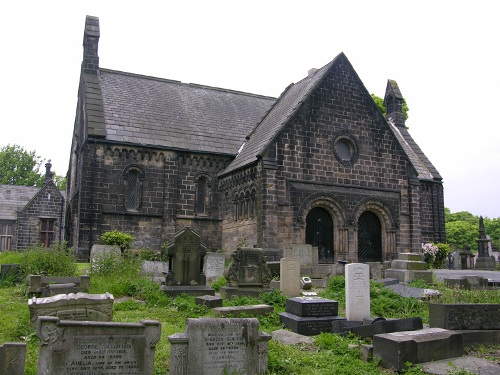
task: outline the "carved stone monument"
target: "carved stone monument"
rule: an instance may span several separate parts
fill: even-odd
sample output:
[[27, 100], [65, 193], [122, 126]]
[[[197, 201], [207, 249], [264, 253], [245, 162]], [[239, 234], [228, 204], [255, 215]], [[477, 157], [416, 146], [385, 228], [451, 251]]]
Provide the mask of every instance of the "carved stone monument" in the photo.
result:
[[30, 324], [34, 329], [38, 317], [43, 316], [56, 316], [63, 320], [92, 321], [111, 321], [113, 316], [113, 304], [114, 300], [113, 295], [107, 293], [103, 294], [72, 293], [68, 294], [61, 294], [50, 297], [40, 298], [34, 297], [28, 300], [28, 305], [30, 312]]
[[186, 227], [175, 234], [174, 241], [167, 244], [169, 263], [169, 271], [166, 275], [165, 280], [165, 284], [162, 288], [166, 294], [174, 296], [182, 293], [186, 293], [192, 295], [214, 295], [216, 292], [206, 285], [206, 277], [203, 271], [204, 258], [207, 252], [206, 246], [202, 244], [199, 234], [188, 227]]
[[216, 280], [220, 277], [224, 275], [225, 257], [223, 253], [210, 252], [205, 255], [204, 272], [206, 276], [207, 280], [211, 281]]
[[207, 375], [234, 374], [232, 373], [251, 375], [263, 374], [267, 370], [268, 360], [268, 341], [272, 338], [269, 334], [259, 331], [259, 321], [254, 318], [198, 318], [188, 320], [185, 333], [179, 333], [169, 336], [170, 348], [170, 375], [186, 375], [190, 374]]
[[271, 279], [271, 272], [266, 262], [263, 250], [259, 248], [238, 248], [232, 255], [231, 263], [225, 271], [225, 276], [227, 280], [228, 284], [220, 289], [222, 295], [229, 299], [233, 296], [250, 296], [257, 297], [262, 291], [270, 291], [269, 286]]
[[479, 221], [479, 236], [477, 241], [478, 243], [478, 255], [475, 266], [475, 269], [488, 270], [494, 270], [496, 265], [495, 257], [490, 255], [488, 248], [488, 244], [492, 241], [486, 237], [485, 233], [483, 216], [480, 216]]
[[155, 347], [160, 338], [161, 324], [156, 321], [143, 320], [139, 323], [125, 323], [74, 321], [67, 321], [54, 317], [40, 317], [37, 322], [37, 335], [40, 340], [37, 375], [99, 374], [114, 375], [153, 375]]
[[348, 321], [363, 321], [363, 319], [370, 316], [370, 293], [369, 264], [353, 263], [345, 266], [345, 287], [346, 309], [346, 317]]
[[0, 346], [0, 375], [24, 375], [25, 362], [26, 354], [26, 344], [19, 342], [7, 342]]

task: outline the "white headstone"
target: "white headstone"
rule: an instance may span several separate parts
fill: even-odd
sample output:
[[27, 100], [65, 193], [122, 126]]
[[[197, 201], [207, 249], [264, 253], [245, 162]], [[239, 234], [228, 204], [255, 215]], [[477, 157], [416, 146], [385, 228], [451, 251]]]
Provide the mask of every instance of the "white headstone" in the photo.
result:
[[350, 321], [363, 321], [363, 318], [370, 316], [370, 298], [369, 265], [360, 263], [353, 263], [345, 266], [345, 277], [346, 309], [346, 318]]
[[280, 289], [283, 295], [290, 297], [296, 297], [300, 296], [301, 279], [300, 274], [300, 263], [299, 259], [295, 258], [281, 258], [280, 263]]
[[293, 244], [285, 246], [284, 251], [284, 258], [295, 258], [299, 259], [301, 267], [305, 267], [318, 265], [318, 253], [317, 248], [313, 248], [312, 245], [306, 244]]
[[461, 268], [460, 265], [460, 256], [458, 252], [456, 251], [452, 253], [453, 261], [453, 269], [456, 270]]
[[204, 258], [204, 274], [208, 280], [215, 280], [224, 275], [225, 257], [223, 253], [208, 252]]

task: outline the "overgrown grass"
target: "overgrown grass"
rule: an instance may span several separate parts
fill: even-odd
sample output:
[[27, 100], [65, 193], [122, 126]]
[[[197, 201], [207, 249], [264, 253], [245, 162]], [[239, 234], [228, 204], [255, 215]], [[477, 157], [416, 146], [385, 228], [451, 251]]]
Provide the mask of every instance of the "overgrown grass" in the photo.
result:
[[[194, 296], [181, 295], [172, 299], [163, 293], [159, 286], [146, 277], [140, 277], [140, 262], [137, 258], [125, 256], [106, 261], [118, 264], [107, 264], [100, 269], [91, 270], [91, 293], [101, 293], [110, 292], [115, 298], [113, 322], [138, 322], [145, 319], [158, 320], [162, 325], [161, 338], [156, 347], [154, 375], [167, 373], [170, 353], [169, 336], [175, 333], [184, 332], [187, 318], [200, 317], [213, 317], [211, 310], [201, 305], [196, 305]], [[315, 337], [315, 344], [284, 345], [273, 340], [269, 342], [269, 364], [267, 374], [286, 375], [375, 374], [394, 374], [379, 367], [377, 362], [366, 362], [362, 360], [358, 347], [362, 341], [355, 337], [323, 333]], [[24, 286], [20, 285], [0, 287], [0, 323], [3, 327], [0, 331], [0, 343], [8, 341], [26, 341], [27, 347], [26, 375], [35, 375], [39, 343], [34, 331], [29, 327], [29, 314]], [[383, 316], [387, 318], [421, 316], [424, 322], [428, 321], [428, 302], [402, 297], [372, 281], [370, 288], [371, 300], [371, 312], [373, 316]], [[274, 306], [274, 312], [258, 318], [261, 330], [269, 333], [282, 327], [278, 314], [285, 309], [286, 297], [276, 290], [268, 293], [263, 293], [257, 298], [242, 297], [224, 301], [225, 306], [257, 304], [265, 303]], [[500, 293], [496, 291], [465, 291], [447, 288], [442, 282], [435, 286], [442, 294], [441, 302], [500, 303]], [[324, 297], [339, 301], [339, 315], [344, 315], [345, 307], [344, 277], [335, 277], [330, 280], [326, 289], [320, 294]], [[477, 349], [478, 353], [487, 358], [498, 352], [498, 347]], [[404, 374], [411, 375], [423, 373], [419, 366], [412, 366]], [[76, 271], [79, 274], [89, 272], [89, 264], [79, 264]], [[10, 263], [13, 258], [1, 253], [0, 262]], [[456, 371], [456, 375], [465, 373]]]

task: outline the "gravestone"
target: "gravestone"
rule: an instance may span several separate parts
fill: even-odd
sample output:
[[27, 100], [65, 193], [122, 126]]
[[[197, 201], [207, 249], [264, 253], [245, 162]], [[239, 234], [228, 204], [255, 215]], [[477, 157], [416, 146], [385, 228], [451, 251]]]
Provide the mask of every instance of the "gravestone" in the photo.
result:
[[480, 216], [479, 221], [479, 236], [477, 240], [478, 244], [478, 255], [474, 269], [489, 270], [494, 270], [496, 267], [496, 262], [495, 258], [491, 254], [491, 248], [489, 251], [489, 247], [491, 247], [491, 240], [486, 237], [485, 233], [483, 216]]
[[62, 294], [84, 292], [88, 292], [90, 285], [90, 276], [66, 277], [57, 277], [37, 275], [30, 275], [28, 279], [29, 287], [29, 293], [44, 297], [52, 296], [58, 294]]
[[370, 290], [369, 265], [360, 263], [353, 263], [345, 266], [345, 285], [346, 307], [346, 317], [348, 321], [361, 321], [366, 317], [370, 317]]
[[190, 374], [203, 375], [238, 374], [255, 375], [266, 373], [268, 361], [268, 341], [272, 338], [269, 334], [258, 331], [259, 323], [256, 318], [199, 318], [195, 319], [189, 318], [187, 322], [185, 333], [178, 333], [168, 337], [170, 344], [170, 375], [186, 375]]
[[220, 277], [224, 275], [225, 257], [223, 253], [210, 252], [206, 254], [204, 262], [204, 273], [206, 277], [209, 281], [217, 280]]
[[280, 261], [280, 289], [283, 295], [289, 297], [295, 297], [300, 296], [301, 281], [300, 272], [300, 261], [296, 258], [282, 258]]
[[156, 261], [152, 261], [144, 260], [141, 264], [141, 269], [140, 274], [143, 276], [147, 276], [157, 283], [161, 285], [165, 280], [165, 274], [167, 274], [169, 270], [168, 266], [168, 262]]
[[228, 284], [220, 289], [221, 294], [230, 300], [233, 296], [243, 296], [258, 297], [261, 292], [270, 291], [271, 272], [266, 262], [263, 250], [259, 248], [238, 248], [231, 256], [231, 261], [228, 267], [225, 271], [224, 275]]
[[338, 302], [332, 300], [316, 297], [293, 297], [286, 300], [285, 312], [279, 314], [280, 320], [287, 328], [296, 333], [307, 336], [317, 335], [323, 332], [331, 332], [333, 322], [339, 320], [344, 320], [346, 319], [338, 316]]
[[28, 300], [28, 305], [30, 312], [30, 323], [33, 329], [39, 316], [56, 316], [62, 320], [93, 321], [111, 321], [113, 316], [113, 304], [114, 300], [113, 295], [108, 293], [102, 294], [73, 293], [69, 294], [61, 294], [50, 297], [40, 298], [34, 297]]
[[430, 327], [435, 327], [453, 330], [500, 330], [500, 304], [430, 304], [429, 309], [429, 323]]
[[283, 254], [285, 258], [294, 258], [298, 259], [302, 267], [307, 267], [314, 266], [318, 265], [318, 251], [313, 248], [312, 245], [306, 244], [291, 244], [285, 246]]
[[372, 337], [378, 334], [406, 331], [413, 331], [423, 329], [423, 325], [421, 317], [411, 317], [413, 318], [393, 319], [389, 319], [375, 320], [369, 324], [365, 324], [357, 326], [350, 327], [346, 329], [360, 337]]
[[100, 245], [96, 244], [92, 246], [90, 256], [90, 264], [91, 268], [99, 267], [99, 257], [103, 260], [108, 259], [114, 257], [121, 257], [121, 252], [120, 247], [112, 245]]
[[460, 357], [463, 355], [463, 339], [460, 333], [438, 328], [429, 328], [429, 329], [381, 334], [373, 336], [373, 356], [381, 359], [381, 366], [399, 371], [404, 370], [407, 362], [416, 364], [444, 359]]
[[452, 259], [453, 269], [456, 270], [460, 269], [460, 256], [457, 250], [452, 253]]
[[139, 323], [124, 323], [77, 321], [60, 320], [56, 317], [40, 317], [37, 322], [37, 335], [40, 340], [40, 346], [38, 360], [37, 375], [99, 374], [114, 375], [153, 375], [155, 347], [160, 338], [161, 324], [156, 321], [144, 320]]
[[165, 293], [171, 296], [175, 296], [182, 293], [198, 296], [203, 295], [214, 295], [216, 292], [206, 285], [206, 277], [203, 271], [204, 258], [207, 252], [206, 246], [201, 243], [200, 235], [189, 227], [186, 227], [176, 233], [173, 241], [167, 244], [169, 263], [169, 271], [166, 275], [165, 280], [165, 285], [161, 287]]
[[7, 342], [0, 346], [0, 375], [24, 375], [24, 371], [26, 354], [26, 344], [19, 342]]
[[431, 270], [427, 270], [427, 265], [424, 254], [420, 253], [398, 253], [397, 258], [391, 262], [391, 268], [384, 270], [384, 278], [393, 278], [397, 279], [401, 282], [408, 283], [417, 279], [422, 280], [427, 283], [432, 283], [432, 277], [433, 275]]

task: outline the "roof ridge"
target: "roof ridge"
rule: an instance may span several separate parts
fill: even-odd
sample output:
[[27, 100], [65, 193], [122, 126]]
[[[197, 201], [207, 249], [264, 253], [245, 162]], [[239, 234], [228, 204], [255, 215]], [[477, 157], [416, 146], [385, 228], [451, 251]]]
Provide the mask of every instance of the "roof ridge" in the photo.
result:
[[177, 80], [139, 74], [135, 73], [127, 72], [111, 69], [104, 68], [100, 68], [101, 73], [102, 72], [114, 74], [119, 74], [127, 76], [134, 77], [156, 81], [176, 84], [186, 86], [197, 87], [203, 89], [211, 90], [243, 95], [258, 98], [276, 100], [276, 98], [270, 96], [251, 93], [241, 91], [222, 88], [207, 85], [192, 83], [188, 83]]

